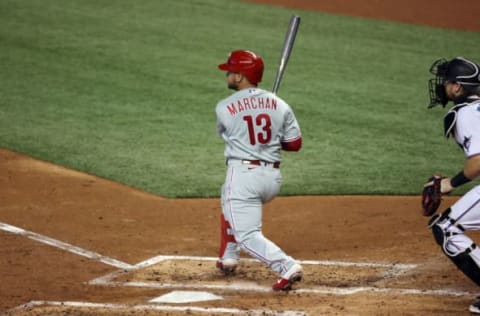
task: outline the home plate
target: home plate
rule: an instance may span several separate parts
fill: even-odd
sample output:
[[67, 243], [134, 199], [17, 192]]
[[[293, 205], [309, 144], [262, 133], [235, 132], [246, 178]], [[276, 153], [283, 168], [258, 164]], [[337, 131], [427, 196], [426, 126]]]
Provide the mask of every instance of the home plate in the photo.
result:
[[155, 303], [184, 303], [204, 301], [215, 300], [220, 300], [224, 298], [213, 294], [208, 292], [194, 291], [172, 291], [172, 292], [150, 300], [150, 302]]

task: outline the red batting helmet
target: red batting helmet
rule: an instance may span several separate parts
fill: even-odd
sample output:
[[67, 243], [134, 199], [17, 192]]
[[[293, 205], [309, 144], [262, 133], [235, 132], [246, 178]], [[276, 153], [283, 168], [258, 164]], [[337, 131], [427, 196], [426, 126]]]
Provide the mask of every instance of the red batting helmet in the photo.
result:
[[222, 70], [231, 72], [240, 73], [247, 77], [248, 80], [253, 84], [258, 84], [262, 79], [264, 67], [263, 61], [261, 57], [250, 51], [246, 50], [238, 50], [231, 52], [226, 63], [221, 64], [217, 67]]

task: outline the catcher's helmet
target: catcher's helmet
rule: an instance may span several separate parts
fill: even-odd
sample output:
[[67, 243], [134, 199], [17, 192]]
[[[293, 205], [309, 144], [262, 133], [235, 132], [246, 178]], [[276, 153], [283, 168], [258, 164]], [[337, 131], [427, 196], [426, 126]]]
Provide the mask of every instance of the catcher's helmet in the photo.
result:
[[256, 85], [262, 80], [264, 65], [262, 58], [258, 55], [250, 51], [246, 50], [237, 50], [231, 52], [226, 63], [218, 65], [218, 68], [224, 71], [234, 72], [243, 74], [251, 83]]
[[431, 66], [430, 71], [435, 77], [429, 80], [430, 99], [430, 103], [429, 107], [433, 107], [437, 104], [442, 104], [444, 107], [449, 101], [445, 93], [444, 85], [446, 81], [458, 83], [465, 87], [467, 91], [471, 91], [471, 88], [475, 88], [480, 85], [480, 66], [474, 62], [463, 57], [457, 57], [449, 61], [442, 59], [435, 61]]

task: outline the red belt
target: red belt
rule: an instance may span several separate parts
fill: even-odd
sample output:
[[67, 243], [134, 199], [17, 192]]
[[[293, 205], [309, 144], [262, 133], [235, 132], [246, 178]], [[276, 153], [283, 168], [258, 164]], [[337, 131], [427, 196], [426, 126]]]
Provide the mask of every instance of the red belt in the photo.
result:
[[242, 160], [243, 165], [244, 164], [248, 164], [261, 166], [262, 165], [264, 166], [273, 165], [273, 168], [279, 168], [280, 166], [280, 162], [278, 161], [273, 163], [259, 160]]

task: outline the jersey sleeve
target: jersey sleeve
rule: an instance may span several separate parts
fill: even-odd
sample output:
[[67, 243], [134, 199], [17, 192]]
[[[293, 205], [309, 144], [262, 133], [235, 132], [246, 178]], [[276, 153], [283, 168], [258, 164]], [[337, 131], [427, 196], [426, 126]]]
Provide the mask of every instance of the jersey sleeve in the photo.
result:
[[221, 114], [221, 112], [219, 108], [222, 105], [218, 104], [216, 108], [216, 131], [218, 136], [222, 137], [222, 134], [225, 132], [226, 128], [224, 123], [223, 122], [223, 118]]
[[222, 137], [222, 135], [225, 131], [226, 129], [224, 125], [223, 125], [221, 121], [217, 120], [219, 119], [217, 117], [216, 130], [218, 136]]
[[280, 140], [282, 143], [287, 142], [292, 142], [297, 140], [302, 137], [301, 136], [301, 131], [297, 120], [292, 110], [288, 109], [285, 114], [284, 128], [284, 132], [283, 135]]

